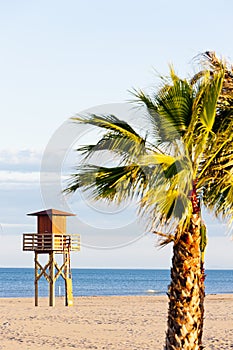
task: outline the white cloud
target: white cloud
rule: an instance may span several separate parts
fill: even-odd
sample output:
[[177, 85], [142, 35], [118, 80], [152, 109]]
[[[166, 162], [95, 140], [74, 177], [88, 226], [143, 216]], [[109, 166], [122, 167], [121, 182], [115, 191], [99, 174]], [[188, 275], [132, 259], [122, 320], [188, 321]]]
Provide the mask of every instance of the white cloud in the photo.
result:
[[39, 178], [39, 172], [32, 172], [24, 173], [17, 171], [7, 171], [3, 170], [5, 171], [0, 171], [0, 182], [16, 183], [20, 183], [24, 182], [29, 183], [33, 182], [38, 182]]
[[34, 227], [34, 225], [30, 224], [13, 223], [1, 223], [0, 225], [3, 229], [6, 228], [12, 228], [10, 227], [14, 228], [29, 227]]
[[0, 169], [0, 190], [7, 190], [11, 191], [16, 189], [19, 188], [31, 188], [39, 185], [40, 173], [38, 172], [31, 172], [25, 173], [27, 172], [11, 171], [1, 171]]
[[0, 152], [0, 189], [5, 190], [14, 190], [17, 188], [31, 188], [34, 186], [39, 185], [40, 181], [40, 170], [42, 154], [42, 150], [26, 149], [19, 150], [13, 149], [2, 149]]
[[39, 171], [40, 167], [41, 159], [42, 155], [42, 151], [38, 150], [30, 149], [24, 149], [20, 150], [12, 149], [4, 149], [0, 150], [0, 170], [5, 171], [15, 171], [26, 172]]

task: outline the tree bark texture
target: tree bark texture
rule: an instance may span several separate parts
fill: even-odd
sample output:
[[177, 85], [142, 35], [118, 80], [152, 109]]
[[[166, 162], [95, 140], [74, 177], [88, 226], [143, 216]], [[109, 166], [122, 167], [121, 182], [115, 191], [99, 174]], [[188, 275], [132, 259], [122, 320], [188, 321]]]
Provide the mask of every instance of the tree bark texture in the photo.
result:
[[200, 245], [200, 218], [199, 213], [193, 213], [189, 226], [186, 231], [181, 233], [180, 237], [175, 241], [173, 249], [173, 255], [171, 273], [171, 282], [168, 293], [169, 299], [168, 322], [165, 350], [202, 350], [202, 339], [204, 311], [204, 289], [203, 273], [201, 264]]

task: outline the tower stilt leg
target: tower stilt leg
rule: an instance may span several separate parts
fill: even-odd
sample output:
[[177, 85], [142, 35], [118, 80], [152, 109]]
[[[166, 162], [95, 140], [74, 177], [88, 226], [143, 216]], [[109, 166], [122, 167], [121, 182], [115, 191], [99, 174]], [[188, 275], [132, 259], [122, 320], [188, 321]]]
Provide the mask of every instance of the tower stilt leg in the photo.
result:
[[35, 288], [35, 306], [38, 306], [38, 254], [39, 253], [35, 252], [35, 260], [34, 258], [35, 266], [35, 282], [34, 280]]
[[54, 273], [55, 267], [54, 252], [52, 252], [49, 254], [50, 264], [49, 268], [50, 274], [49, 291], [49, 306], [55, 306], [55, 275]]
[[71, 272], [70, 261], [70, 253], [68, 250], [68, 252], [64, 254], [65, 270], [65, 306], [73, 306], [73, 301], [72, 282]]

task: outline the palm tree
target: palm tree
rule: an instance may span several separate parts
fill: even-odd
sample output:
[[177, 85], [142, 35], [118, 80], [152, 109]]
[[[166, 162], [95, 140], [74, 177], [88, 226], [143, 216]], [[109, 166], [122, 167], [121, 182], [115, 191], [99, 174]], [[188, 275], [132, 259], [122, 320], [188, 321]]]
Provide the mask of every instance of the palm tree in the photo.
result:
[[[227, 66], [220, 60], [218, 69], [210, 67], [202, 71], [190, 81], [178, 77], [171, 67], [169, 79], [163, 79], [161, 88], [152, 96], [147, 95], [142, 91], [133, 91], [137, 102], [146, 106], [148, 112], [146, 116], [148, 130], [144, 138], [127, 123], [112, 115], [90, 115], [73, 118], [74, 122], [93, 125], [107, 131], [96, 144], [81, 147], [77, 149], [83, 154], [85, 162], [77, 167], [65, 191], [74, 192], [80, 188], [91, 191], [93, 198], [119, 203], [129, 198], [138, 200], [139, 214], [147, 218], [151, 230], [162, 238], [161, 244], [173, 243], [173, 255], [171, 273], [171, 281], [168, 292], [169, 300], [168, 321], [165, 350], [202, 350], [202, 338], [204, 314], [204, 253], [206, 242], [206, 229], [201, 214], [203, 204], [221, 218], [232, 218], [233, 210], [233, 174], [232, 105], [227, 105], [222, 97], [226, 93], [223, 88], [226, 80]], [[92, 164], [92, 155], [108, 150], [118, 162], [117, 166], [107, 167]]]

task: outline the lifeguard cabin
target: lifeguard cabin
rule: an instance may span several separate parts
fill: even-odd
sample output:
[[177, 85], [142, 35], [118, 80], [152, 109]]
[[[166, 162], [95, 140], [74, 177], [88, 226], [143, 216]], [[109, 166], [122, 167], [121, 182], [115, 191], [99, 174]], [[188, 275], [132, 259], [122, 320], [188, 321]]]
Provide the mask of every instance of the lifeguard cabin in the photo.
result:
[[[65, 305], [69, 306], [73, 305], [72, 281], [70, 257], [71, 251], [80, 251], [80, 234], [66, 234], [66, 216], [76, 216], [70, 213], [54, 209], [45, 210], [28, 214], [30, 216], [37, 216], [37, 233], [27, 233], [23, 234], [23, 251], [35, 251], [35, 306], [38, 306], [38, 284], [39, 280], [43, 275], [49, 283], [49, 306], [55, 306], [55, 283], [58, 277], [62, 276], [65, 282]], [[39, 256], [42, 254], [48, 254], [48, 261], [43, 267], [39, 261]], [[63, 263], [60, 267], [55, 259], [55, 254], [63, 254]]]

